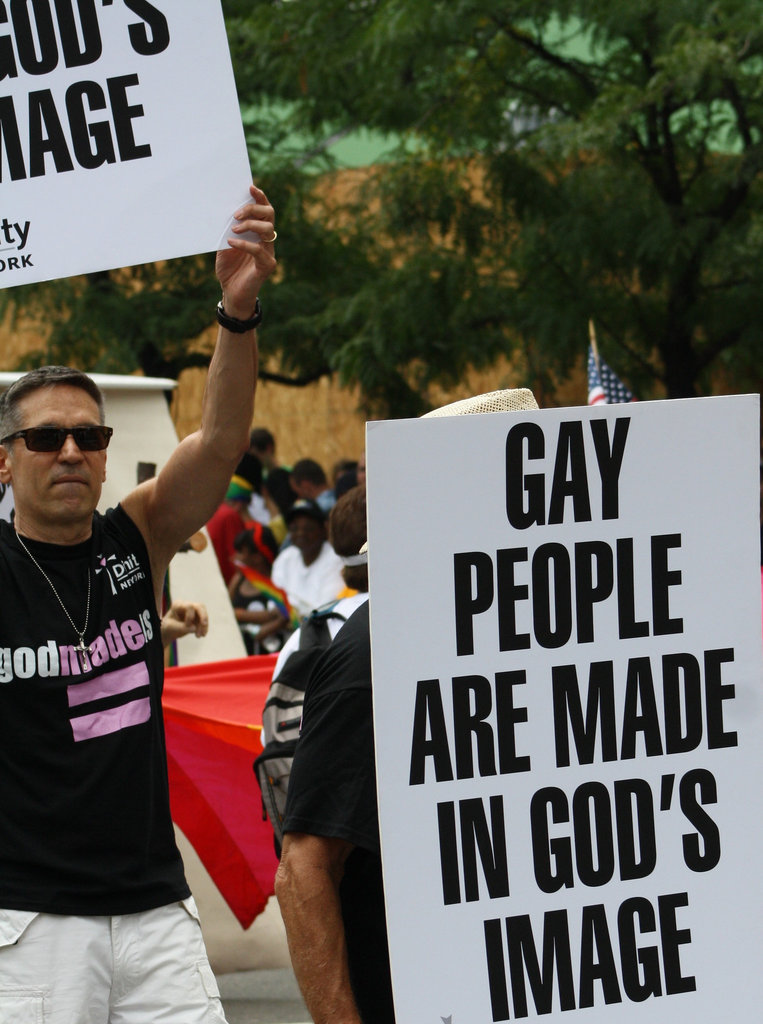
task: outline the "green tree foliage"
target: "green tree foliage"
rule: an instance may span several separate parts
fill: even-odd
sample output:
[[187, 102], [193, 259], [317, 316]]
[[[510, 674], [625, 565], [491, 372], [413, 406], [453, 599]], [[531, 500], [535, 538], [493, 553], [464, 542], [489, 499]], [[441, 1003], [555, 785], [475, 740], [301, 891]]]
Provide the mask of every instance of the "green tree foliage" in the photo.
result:
[[[763, 269], [763, 26], [754, 0], [223, 0], [254, 174], [277, 208], [279, 277], [268, 285], [263, 343], [284, 377], [300, 383], [330, 372], [360, 385], [367, 408], [395, 415], [417, 414], [424, 409], [429, 385], [456, 383], [470, 366], [489, 368], [500, 355], [524, 357], [530, 385], [545, 397], [585, 354], [588, 319], [595, 321], [602, 354], [640, 397], [707, 394], [718, 379], [737, 390], [760, 386]], [[63, 359], [73, 352], [87, 368], [170, 374], [208, 354], [187, 343], [208, 323], [216, 292], [209, 259], [138, 268], [137, 278], [120, 272], [16, 290], [22, 308], [34, 303], [54, 325], [49, 352]], [[367, 128], [387, 140], [385, 158], [346, 188], [333, 186], [329, 140]]]
[[0, 294], [0, 298], [13, 303], [13, 315], [39, 324], [41, 335], [47, 338], [44, 348], [26, 354], [16, 369], [28, 369], [41, 364], [73, 364], [89, 372], [130, 373], [140, 368], [146, 375], [176, 379], [184, 368], [208, 365], [211, 351], [200, 343], [188, 343], [210, 325], [210, 313], [219, 297], [210, 259], [195, 258], [140, 266], [124, 271], [107, 271], [26, 286]]
[[[429, 382], [458, 380], [467, 365], [489, 365], [500, 353], [527, 352], [536, 387], [551, 373], [564, 377], [586, 346], [588, 318], [594, 320], [604, 356], [640, 395], [689, 396], [710, 391], [712, 374], [739, 388], [760, 385], [763, 265], [763, 59], [763, 26], [755, 0], [308, 0], [250, 3], [228, 1], [230, 36], [242, 91], [255, 103], [278, 102], [289, 114], [284, 129], [317, 139], [345, 129], [371, 128], [397, 138], [396, 150], [332, 217], [317, 204], [305, 214], [320, 225], [318, 237], [287, 236], [283, 241], [284, 295], [296, 272], [307, 290], [325, 244], [328, 257], [320, 287], [294, 324], [281, 320], [283, 343], [298, 352], [314, 338], [327, 365], [362, 383], [366, 396], [397, 411], [415, 411]], [[343, 252], [354, 271], [334, 280]]]

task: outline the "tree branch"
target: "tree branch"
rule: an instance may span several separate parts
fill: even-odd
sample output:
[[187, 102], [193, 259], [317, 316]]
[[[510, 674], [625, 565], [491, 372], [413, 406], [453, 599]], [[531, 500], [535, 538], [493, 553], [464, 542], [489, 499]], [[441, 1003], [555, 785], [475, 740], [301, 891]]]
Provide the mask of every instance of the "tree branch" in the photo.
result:
[[315, 382], [324, 377], [331, 375], [332, 371], [327, 366], [305, 375], [296, 377], [291, 377], [281, 374], [265, 370], [260, 367], [258, 374], [259, 379], [281, 384], [286, 386], [295, 387], [305, 387]]

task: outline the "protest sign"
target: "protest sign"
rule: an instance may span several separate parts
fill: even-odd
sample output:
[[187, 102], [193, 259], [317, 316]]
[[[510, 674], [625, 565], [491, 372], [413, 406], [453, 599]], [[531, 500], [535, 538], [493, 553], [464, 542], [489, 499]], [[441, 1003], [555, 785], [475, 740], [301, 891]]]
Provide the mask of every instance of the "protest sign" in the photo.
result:
[[251, 178], [220, 0], [39, 0], [0, 3], [0, 288], [210, 251], [219, 247], [232, 214], [247, 198]]
[[367, 432], [372, 661], [379, 809], [393, 984], [397, 1024], [478, 1024], [523, 1019], [664, 1024], [758, 1020], [763, 999], [763, 974], [759, 969], [763, 890], [759, 863], [763, 841], [763, 708], [758, 531], [759, 397], [744, 396], [371, 423]]

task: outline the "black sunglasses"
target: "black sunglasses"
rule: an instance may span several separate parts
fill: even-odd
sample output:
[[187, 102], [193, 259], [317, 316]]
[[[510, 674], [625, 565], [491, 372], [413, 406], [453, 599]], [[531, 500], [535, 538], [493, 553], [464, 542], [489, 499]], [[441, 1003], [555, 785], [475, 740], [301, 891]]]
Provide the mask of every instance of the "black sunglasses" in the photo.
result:
[[68, 436], [72, 436], [80, 451], [99, 451], [107, 448], [114, 428], [98, 425], [67, 428], [52, 426], [42, 426], [20, 430], [7, 436], [0, 441], [3, 445], [18, 438], [23, 438], [28, 450], [38, 452], [52, 452], [61, 450]]

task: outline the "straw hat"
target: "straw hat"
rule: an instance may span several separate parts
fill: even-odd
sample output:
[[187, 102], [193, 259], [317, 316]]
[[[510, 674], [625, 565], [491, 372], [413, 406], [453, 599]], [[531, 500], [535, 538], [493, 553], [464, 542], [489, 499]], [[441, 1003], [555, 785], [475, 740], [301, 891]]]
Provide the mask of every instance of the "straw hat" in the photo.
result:
[[[425, 414], [421, 418], [439, 417], [494, 412], [513, 412], [537, 410], [539, 406], [532, 392], [528, 388], [498, 390], [451, 403], [433, 410]], [[360, 548], [360, 554], [367, 554], [368, 550], [367, 542]]]
[[493, 412], [524, 411], [537, 410], [539, 407], [532, 392], [528, 388], [498, 390], [451, 403], [424, 414], [423, 418]]

